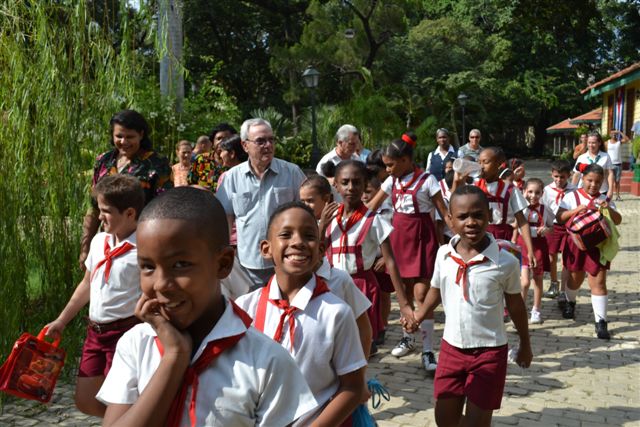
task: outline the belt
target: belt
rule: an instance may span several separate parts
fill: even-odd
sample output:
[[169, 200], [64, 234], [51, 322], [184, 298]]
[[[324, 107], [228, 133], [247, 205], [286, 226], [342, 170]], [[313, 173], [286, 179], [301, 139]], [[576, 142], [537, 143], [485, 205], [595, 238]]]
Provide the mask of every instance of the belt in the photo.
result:
[[129, 328], [141, 322], [136, 316], [131, 316], [124, 319], [120, 319], [112, 322], [104, 323], [99, 323], [95, 322], [88, 318], [87, 317], [87, 321], [88, 327], [97, 333], [100, 334], [115, 330]]

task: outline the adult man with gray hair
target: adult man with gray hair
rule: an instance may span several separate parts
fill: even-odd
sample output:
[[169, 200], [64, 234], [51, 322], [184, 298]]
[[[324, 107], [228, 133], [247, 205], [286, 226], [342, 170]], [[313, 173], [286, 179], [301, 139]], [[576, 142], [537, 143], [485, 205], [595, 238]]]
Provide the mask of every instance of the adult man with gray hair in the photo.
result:
[[235, 221], [237, 236], [237, 254], [242, 268], [252, 281], [252, 290], [265, 285], [274, 272], [273, 264], [263, 258], [260, 253], [260, 241], [266, 239], [268, 222], [271, 215], [279, 205], [298, 199], [298, 190], [305, 177], [301, 169], [296, 165], [274, 157], [276, 143], [270, 123], [264, 119], [254, 118], [245, 121], [241, 127], [240, 134], [242, 146], [248, 155], [248, 160], [230, 169], [225, 175], [216, 195], [225, 209], [230, 225]]
[[336, 147], [321, 158], [316, 168], [316, 172], [320, 175], [325, 176], [322, 172], [322, 166], [326, 163], [331, 162], [336, 165], [342, 161], [351, 159], [356, 160], [360, 159], [356, 151], [357, 148], [360, 142], [360, 137], [358, 129], [354, 126], [346, 123], [339, 128], [336, 134]]
[[463, 158], [468, 156], [473, 158], [476, 162], [482, 149], [480, 145], [481, 138], [481, 134], [480, 130], [476, 129], [472, 129], [469, 133], [469, 142], [459, 148], [458, 153], [458, 158]]

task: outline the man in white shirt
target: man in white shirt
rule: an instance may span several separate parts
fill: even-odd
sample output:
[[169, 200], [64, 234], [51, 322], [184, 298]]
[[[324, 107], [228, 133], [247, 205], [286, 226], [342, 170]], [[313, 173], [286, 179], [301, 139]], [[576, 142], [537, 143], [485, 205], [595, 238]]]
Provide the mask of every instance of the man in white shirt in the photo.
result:
[[344, 160], [361, 160], [356, 151], [358, 147], [361, 143], [358, 129], [354, 125], [346, 124], [339, 128], [336, 134], [336, 147], [322, 157], [316, 167], [316, 172], [320, 175], [324, 176], [322, 172], [322, 165], [326, 163], [331, 162], [336, 165]]

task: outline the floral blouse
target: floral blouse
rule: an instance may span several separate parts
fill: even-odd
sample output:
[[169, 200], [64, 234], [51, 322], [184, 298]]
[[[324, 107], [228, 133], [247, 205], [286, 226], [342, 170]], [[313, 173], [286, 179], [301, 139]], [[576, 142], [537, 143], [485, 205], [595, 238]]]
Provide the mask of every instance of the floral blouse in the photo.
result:
[[[145, 195], [145, 202], [147, 203], [155, 196], [168, 189], [173, 188], [172, 171], [168, 159], [151, 150], [140, 149], [137, 155], [120, 173], [126, 174], [136, 177], [140, 182]], [[114, 149], [98, 156], [94, 166], [94, 172], [92, 182], [93, 188], [99, 180], [105, 176], [113, 175], [118, 173], [117, 164], [117, 157], [118, 151]]]
[[217, 188], [219, 177], [227, 168], [216, 165], [213, 157], [213, 153], [211, 152], [197, 155], [191, 166], [191, 170], [188, 175], [188, 183], [191, 185], [196, 184], [215, 192]]

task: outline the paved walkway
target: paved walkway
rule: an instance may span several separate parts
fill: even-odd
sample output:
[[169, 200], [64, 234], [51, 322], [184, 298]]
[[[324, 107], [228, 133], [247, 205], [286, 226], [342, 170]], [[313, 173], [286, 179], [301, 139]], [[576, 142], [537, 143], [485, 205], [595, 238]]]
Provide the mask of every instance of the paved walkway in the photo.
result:
[[[622, 250], [614, 261], [608, 280], [610, 293], [609, 308], [610, 329], [614, 337], [608, 342], [596, 339], [594, 335], [594, 322], [588, 291], [585, 284], [579, 294], [576, 321], [563, 320], [551, 300], [543, 300], [544, 324], [531, 327], [534, 360], [530, 369], [524, 370], [510, 364], [502, 407], [494, 416], [494, 426], [640, 426], [640, 275], [639, 271], [640, 251], [640, 199], [626, 196], [624, 201], [618, 204], [624, 223], [620, 226]], [[418, 352], [399, 360], [389, 354], [390, 349], [400, 337], [399, 323], [395, 322], [390, 327], [387, 344], [380, 349], [380, 353], [372, 358], [368, 375], [374, 375], [387, 386], [392, 397], [389, 402], [384, 401], [374, 415], [380, 426], [435, 426], [433, 410], [433, 381], [421, 370]], [[7, 398], [0, 419], [0, 426], [86, 426], [99, 425], [99, 420], [81, 414], [74, 408], [72, 385], [60, 383], [50, 405]], [[436, 315], [437, 343], [441, 337], [443, 325], [443, 314], [440, 308]], [[514, 329], [510, 328], [509, 338], [511, 343], [518, 342]], [[392, 315], [397, 319], [397, 309]]]

